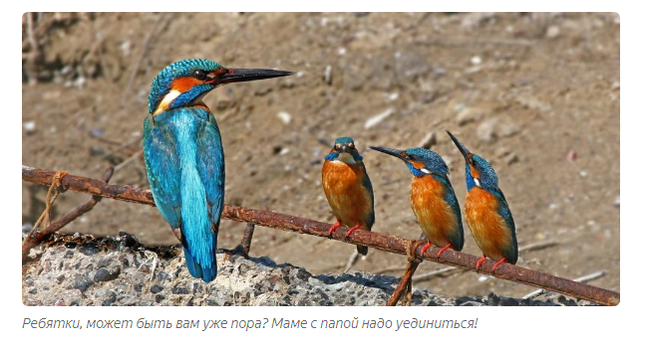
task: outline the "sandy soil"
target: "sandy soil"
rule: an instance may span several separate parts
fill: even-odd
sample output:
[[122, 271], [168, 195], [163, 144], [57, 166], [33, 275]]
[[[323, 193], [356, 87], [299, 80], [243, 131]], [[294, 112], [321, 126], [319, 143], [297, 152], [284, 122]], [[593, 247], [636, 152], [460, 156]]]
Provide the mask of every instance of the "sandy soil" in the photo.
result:
[[[410, 176], [402, 162], [367, 149], [367, 144], [403, 148], [418, 146], [432, 132], [436, 139], [431, 149], [441, 154], [451, 168], [451, 179], [461, 203], [465, 200], [464, 161], [443, 130], [453, 131], [471, 150], [489, 160], [497, 172], [516, 222], [520, 247], [545, 241], [555, 242], [553, 246], [521, 253], [519, 265], [572, 279], [604, 269], [608, 273], [591, 284], [620, 292], [620, 26], [617, 14], [456, 14], [352, 13], [346, 14], [224, 13], [218, 14], [103, 14], [47, 14], [35, 18], [37, 51], [27, 44], [23, 66], [23, 164], [98, 178], [106, 167], [124, 161], [140, 149], [141, 131], [151, 79], [167, 64], [185, 58], [209, 58], [229, 67], [279, 68], [298, 72], [292, 78], [226, 86], [204, 99], [215, 114], [223, 137], [227, 166], [226, 203], [275, 211], [328, 222], [334, 221], [320, 184], [322, 160], [330, 149], [322, 144], [343, 136], [353, 137], [361, 151], [375, 190], [376, 231], [416, 239], [421, 234], [409, 205]], [[250, 254], [304, 267], [314, 274], [341, 272], [355, 246], [275, 230], [257, 229]], [[96, 209], [63, 230], [104, 235], [125, 231], [134, 234], [145, 244], [176, 244], [176, 238], [155, 208], [104, 199]], [[447, 297], [494, 294], [521, 297], [533, 288], [467, 272], [456, 272], [415, 284]], [[373, 251], [355, 265], [355, 269], [401, 275], [405, 257]], [[23, 223], [33, 223], [42, 210], [46, 189], [23, 183]], [[111, 182], [148, 188], [141, 158], [117, 172]], [[219, 233], [219, 247], [232, 248], [240, 241], [244, 225], [225, 220]], [[55, 204], [55, 217], [86, 201], [89, 196], [67, 192]], [[464, 253], [481, 254], [467, 231]], [[385, 112], [390, 115], [371, 128], [365, 126], [367, 120]], [[418, 274], [444, 267], [427, 262], [419, 267]], [[331, 66], [331, 84], [323, 77], [327, 66]], [[281, 120], [280, 111], [291, 116], [288, 124]]]

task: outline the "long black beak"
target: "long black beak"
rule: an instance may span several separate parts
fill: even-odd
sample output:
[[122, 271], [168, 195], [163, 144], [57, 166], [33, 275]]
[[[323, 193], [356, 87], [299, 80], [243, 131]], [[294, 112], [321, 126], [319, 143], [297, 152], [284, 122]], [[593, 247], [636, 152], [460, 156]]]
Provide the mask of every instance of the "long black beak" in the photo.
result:
[[449, 131], [446, 131], [453, 141], [460, 151], [464, 157], [467, 164], [471, 163], [470, 162], [470, 151]]
[[399, 150], [395, 149], [381, 147], [369, 146], [372, 149], [389, 155], [397, 157], [404, 161], [407, 161], [405, 157], [403, 156], [402, 155], [403, 150]]
[[224, 84], [238, 82], [243, 82], [266, 79], [288, 76], [293, 74], [293, 72], [287, 71], [267, 69], [257, 69], [229, 68], [225, 74], [219, 76], [215, 79], [216, 84]]

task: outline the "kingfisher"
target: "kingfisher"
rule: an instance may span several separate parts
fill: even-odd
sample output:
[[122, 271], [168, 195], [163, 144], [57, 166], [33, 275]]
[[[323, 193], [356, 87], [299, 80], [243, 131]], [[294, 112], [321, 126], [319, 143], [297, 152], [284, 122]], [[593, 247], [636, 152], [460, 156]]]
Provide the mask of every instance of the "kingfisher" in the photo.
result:
[[224, 206], [225, 165], [220, 133], [215, 118], [202, 99], [210, 91], [221, 85], [232, 83], [287, 76], [293, 72], [265, 69], [247, 69], [227, 68], [214, 61], [202, 59], [189, 59], [175, 62], [163, 69], [153, 80], [148, 100], [149, 115], [144, 119], [143, 134], [143, 146], [146, 171], [156, 206], [170, 226], [182, 245], [190, 274], [207, 282], [215, 280], [217, 272], [216, 258], [217, 238], [221, 214]]
[[370, 146], [371, 149], [396, 157], [404, 161], [412, 175], [410, 200], [412, 209], [420, 226], [428, 241], [421, 250], [421, 256], [432, 244], [440, 248], [436, 255], [438, 259], [446, 249], [452, 248], [457, 251], [461, 251], [464, 244], [464, 234], [459, 204], [451, 183], [448, 178], [449, 170], [444, 160], [435, 152], [422, 148], [413, 148], [402, 150], [380, 147]]
[[[375, 221], [373, 189], [361, 156], [355, 146], [353, 139], [349, 137], [341, 137], [336, 140], [333, 148], [325, 158], [322, 170], [322, 181], [325, 194], [329, 204], [337, 220], [329, 230], [330, 236], [339, 226], [344, 225], [349, 228], [346, 237], [358, 229], [370, 231]], [[367, 246], [357, 245], [358, 254], [367, 255], [368, 251]]]
[[505, 196], [499, 187], [497, 175], [489, 162], [478, 155], [471, 153], [451, 132], [447, 132], [464, 157], [466, 165], [466, 183], [468, 192], [465, 203], [465, 215], [468, 225], [477, 244], [482, 251], [483, 255], [476, 265], [477, 272], [486, 257], [498, 262], [493, 266], [492, 271], [505, 262], [515, 264], [518, 257], [518, 248], [515, 230], [515, 224]]

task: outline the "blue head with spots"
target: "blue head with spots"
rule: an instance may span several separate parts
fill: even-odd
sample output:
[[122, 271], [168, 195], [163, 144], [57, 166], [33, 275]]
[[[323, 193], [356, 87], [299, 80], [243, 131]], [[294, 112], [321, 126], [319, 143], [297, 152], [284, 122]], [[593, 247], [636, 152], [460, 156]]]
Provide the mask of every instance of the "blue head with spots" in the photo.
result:
[[465, 158], [466, 166], [466, 182], [468, 191], [475, 187], [477, 187], [493, 192], [499, 191], [498, 180], [496, 173], [488, 161], [477, 155], [471, 153], [454, 135], [447, 131], [447, 132]]
[[216, 62], [204, 59], [187, 59], [173, 63], [162, 70], [153, 80], [148, 100], [149, 112], [154, 116], [170, 109], [195, 105], [201, 103], [201, 98], [208, 92], [220, 85], [235, 82], [241, 82], [279, 77], [291, 75], [293, 72], [264, 69], [243, 69], [227, 68]]
[[371, 149], [376, 150], [389, 155], [397, 157], [404, 161], [412, 174], [417, 177], [421, 177], [430, 174], [435, 174], [441, 176], [446, 176], [449, 172], [447, 165], [441, 157], [435, 152], [422, 148], [411, 148], [406, 150], [402, 150], [370, 146]]
[[325, 158], [326, 160], [331, 161], [341, 161], [350, 164], [360, 163], [363, 159], [357, 150], [355, 145], [353, 139], [349, 137], [339, 137], [335, 142], [334, 146], [330, 152]]

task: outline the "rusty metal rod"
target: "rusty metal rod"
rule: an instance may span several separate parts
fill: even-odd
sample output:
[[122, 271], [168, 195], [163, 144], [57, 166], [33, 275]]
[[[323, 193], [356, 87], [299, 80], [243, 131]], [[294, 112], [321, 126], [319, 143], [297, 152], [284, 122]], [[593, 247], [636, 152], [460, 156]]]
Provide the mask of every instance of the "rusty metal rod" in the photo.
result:
[[[96, 204], [101, 201], [102, 197], [93, 195], [89, 201], [76, 208], [72, 211], [59, 219], [51, 223], [49, 226], [25, 240], [22, 249], [22, 261], [25, 262], [30, 251], [30, 250], [44, 241], [48, 238], [55, 232], [59, 230], [82, 215], [93, 209]], [[102, 176], [101, 181], [108, 183], [114, 172], [113, 167], [109, 167], [104, 172]]]
[[253, 233], [254, 235], [255, 224], [250, 222], [246, 224], [246, 225], [241, 243], [243, 247], [244, 252], [247, 256], [249, 254], [250, 248], [252, 241]]
[[[478, 271], [498, 278], [541, 288], [606, 305], [617, 305], [620, 300], [620, 293], [514, 265], [503, 263], [494, 273], [489, 270], [495, 263], [488, 258]], [[328, 230], [332, 225], [312, 220], [273, 212], [226, 205], [222, 214], [223, 218], [256, 225], [326, 238], [330, 237]], [[155, 205], [150, 191], [128, 186], [110, 185], [100, 180], [71, 175], [67, 175], [61, 179], [61, 184], [72, 190], [124, 201], [142, 204]], [[339, 227], [331, 238], [351, 244], [368, 246], [378, 250], [405, 255], [408, 248], [409, 240], [395, 236], [374, 232], [353, 232], [349, 237], [345, 237], [346, 227]], [[474, 270], [478, 257], [461, 252], [447, 251], [443, 252], [440, 258], [436, 258], [437, 247], [431, 246], [424, 254], [423, 259], [470, 270]], [[54, 171], [23, 166], [22, 171], [22, 180], [45, 185], [50, 185]]]

